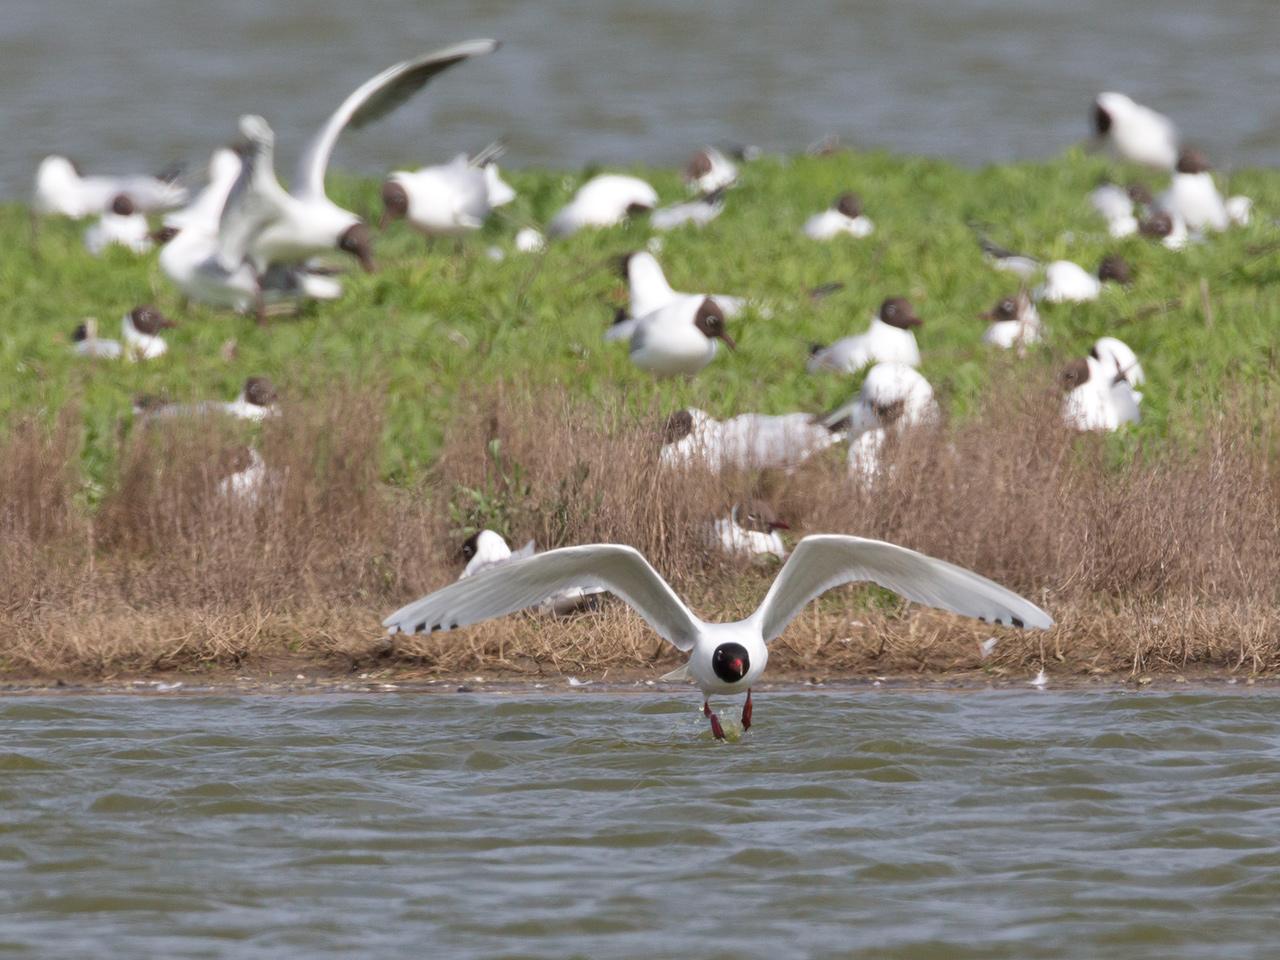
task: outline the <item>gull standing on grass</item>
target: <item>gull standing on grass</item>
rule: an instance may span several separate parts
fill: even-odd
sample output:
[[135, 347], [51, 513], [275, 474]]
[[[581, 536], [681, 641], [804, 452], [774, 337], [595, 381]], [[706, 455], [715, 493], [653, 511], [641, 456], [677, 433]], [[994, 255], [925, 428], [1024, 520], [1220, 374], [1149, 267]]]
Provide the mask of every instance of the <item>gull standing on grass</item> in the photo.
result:
[[920, 365], [920, 354], [912, 329], [921, 326], [923, 321], [916, 316], [910, 303], [905, 298], [894, 297], [884, 300], [865, 332], [839, 340], [828, 346], [814, 344], [811, 348], [807, 368], [810, 373], [822, 371], [853, 373], [872, 363], [881, 362], [903, 363], [913, 367]]
[[790, 529], [788, 524], [779, 520], [771, 507], [763, 501], [750, 500], [733, 505], [729, 517], [714, 520], [709, 531], [709, 540], [724, 553], [733, 556], [751, 557], [772, 555], [784, 560], [787, 555], [786, 547], [778, 531]]
[[391, 220], [402, 219], [427, 236], [460, 236], [479, 230], [493, 210], [514, 200], [516, 192], [500, 178], [495, 157], [501, 150], [500, 145], [495, 145], [472, 157], [461, 153], [448, 163], [420, 168], [416, 171], [396, 171], [389, 176], [382, 186], [383, 214], [379, 226], [382, 230]]
[[630, 337], [629, 348], [631, 360], [639, 367], [661, 377], [694, 375], [710, 363], [717, 353], [717, 340], [722, 340], [732, 351], [737, 346], [727, 331], [724, 313], [713, 299], [699, 295], [686, 295], [649, 314], [638, 321]]
[[65, 157], [54, 155], [44, 158], [38, 167], [33, 202], [33, 213], [40, 215], [57, 215], [79, 218], [107, 212], [116, 198], [122, 195], [128, 197], [134, 209], [142, 213], [160, 212], [181, 206], [187, 199], [187, 189], [167, 178], [136, 175], [128, 176], [82, 176], [74, 163]]
[[[676, 301], [694, 295], [676, 291], [671, 287], [657, 259], [649, 251], [639, 251], [623, 256], [622, 261], [622, 273], [628, 284], [629, 303], [627, 312], [616, 315], [613, 323], [603, 336], [606, 341], [630, 339], [640, 320]], [[727, 318], [735, 317], [745, 308], [745, 298], [721, 294], [696, 294], [712, 298]]]
[[658, 196], [652, 185], [638, 178], [626, 175], [604, 174], [592, 178], [581, 186], [570, 201], [554, 215], [547, 228], [547, 233], [553, 237], [565, 237], [589, 227], [607, 227], [619, 224], [629, 217], [652, 211], [657, 206]]
[[752, 725], [751, 687], [762, 677], [768, 658], [768, 647], [809, 602], [836, 586], [868, 580], [918, 603], [988, 621], [1018, 627], [1049, 628], [1054, 622], [1043, 610], [1009, 590], [973, 572], [890, 543], [843, 535], [817, 535], [804, 538], [779, 572], [760, 607], [747, 619], [730, 623], [711, 623], [697, 618], [638, 551], [625, 545], [597, 544], [563, 548], [504, 564], [443, 588], [401, 608], [382, 622], [390, 634], [449, 631], [528, 608], [563, 590], [591, 588], [611, 591], [635, 610], [662, 637], [690, 656], [685, 664], [662, 679], [694, 681], [704, 695], [703, 711], [717, 740], [726, 739], [721, 722], [708, 703], [711, 695], [746, 694], [741, 720], [744, 732]]
[[144, 254], [152, 250], [153, 242], [145, 215], [137, 211], [127, 194], [119, 194], [112, 202], [110, 209], [101, 214], [100, 218], [86, 229], [84, 236], [85, 247], [93, 256], [102, 256], [109, 246], [122, 246], [136, 254]]
[[695, 407], [678, 411], [668, 418], [664, 427], [664, 445], [660, 454], [660, 464], [671, 467], [698, 466], [716, 472], [729, 468], [744, 470], [794, 469], [810, 457], [842, 441], [844, 432], [827, 429], [807, 413], [773, 415], [746, 413], [720, 422]]
[[864, 215], [861, 198], [856, 194], [848, 191], [838, 197], [832, 207], [810, 217], [804, 225], [803, 232], [813, 240], [827, 240], [843, 234], [861, 238], [868, 236], [874, 231], [874, 223]]

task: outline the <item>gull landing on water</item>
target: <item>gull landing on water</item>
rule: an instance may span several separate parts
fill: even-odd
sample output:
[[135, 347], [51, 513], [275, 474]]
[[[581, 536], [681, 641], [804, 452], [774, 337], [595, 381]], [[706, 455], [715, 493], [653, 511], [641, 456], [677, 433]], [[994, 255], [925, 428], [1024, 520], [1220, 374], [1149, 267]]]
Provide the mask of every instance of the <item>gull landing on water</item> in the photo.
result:
[[885, 542], [841, 535], [819, 535], [803, 538], [776, 578], [762, 603], [750, 617], [733, 623], [710, 623], [697, 618], [638, 551], [625, 545], [597, 544], [563, 548], [501, 565], [445, 587], [396, 611], [382, 622], [390, 634], [447, 631], [526, 609], [563, 589], [607, 589], [632, 607], [659, 635], [689, 656], [686, 664], [663, 679], [691, 679], [704, 694], [703, 708], [716, 739], [724, 739], [723, 727], [708, 703], [711, 694], [747, 694], [741, 721], [745, 731], [752, 721], [751, 687], [764, 674], [769, 645], [812, 599], [840, 585], [868, 580], [916, 602], [994, 623], [1046, 629], [1054, 622], [1042, 609], [990, 580], [952, 564]]

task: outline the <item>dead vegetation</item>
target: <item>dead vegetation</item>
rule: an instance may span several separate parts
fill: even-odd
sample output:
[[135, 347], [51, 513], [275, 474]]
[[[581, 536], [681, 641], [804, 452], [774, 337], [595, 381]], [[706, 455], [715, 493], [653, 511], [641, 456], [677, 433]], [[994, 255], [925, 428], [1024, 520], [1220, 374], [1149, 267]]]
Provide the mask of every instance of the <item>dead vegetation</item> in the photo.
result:
[[[891, 445], [880, 477], [869, 487], [849, 480], [841, 447], [789, 474], [717, 476], [658, 468], [661, 411], [631, 412], [509, 386], [463, 400], [434, 471], [418, 490], [391, 489], [378, 482], [382, 399], [364, 390], [339, 389], [322, 402], [291, 404], [280, 417], [250, 430], [211, 416], [122, 429], [114, 481], [95, 508], [86, 507], [77, 411], [67, 410], [51, 428], [14, 422], [0, 440], [0, 676], [103, 676], [160, 670], [248, 670], [279, 655], [302, 656], [335, 670], [390, 666], [446, 674], [480, 670], [532, 675], [668, 667], [674, 653], [620, 604], [564, 621], [521, 615], [445, 636], [386, 639], [378, 623], [389, 610], [457, 576], [456, 549], [467, 534], [484, 525], [546, 548], [598, 540], [632, 543], [708, 618], [745, 617], [763, 595], [777, 564], [726, 559], [707, 544], [705, 525], [740, 497], [765, 497], [796, 532], [846, 532], [890, 540], [983, 572], [1041, 603], [1059, 620], [1044, 633], [1003, 630], [990, 658], [978, 652], [991, 627], [905, 606], [878, 590], [845, 588], [805, 612], [774, 647], [770, 673], [811, 676], [1029, 670], [1046, 661], [1064, 673], [1136, 673], [1207, 668], [1262, 673], [1280, 671], [1280, 607], [1274, 573], [1280, 565], [1280, 495], [1268, 411], [1253, 402], [1205, 416], [1194, 447], [1069, 434], [1059, 426], [1048, 373], [1032, 371], [967, 421], [923, 428]], [[226, 471], [247, 439], [261, 451], [266, 477], [252, 497], [227, 493]]]

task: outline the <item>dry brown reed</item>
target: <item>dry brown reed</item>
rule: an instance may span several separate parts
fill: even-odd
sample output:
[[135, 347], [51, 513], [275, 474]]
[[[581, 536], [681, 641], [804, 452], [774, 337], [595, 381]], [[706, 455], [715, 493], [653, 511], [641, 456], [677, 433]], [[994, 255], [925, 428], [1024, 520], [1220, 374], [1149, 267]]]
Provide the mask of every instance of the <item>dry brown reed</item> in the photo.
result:
[[[973, 418], [916, 429], [895, 439], [873, 484], [852, 481], [839, 447], [786, 475], [662, 469], [657, 458], [664, 410], [591, 405], [542, 389], [502, 386], [463, 399], [431, 476], [416, 490], [391, 489], [379, 483], [382, 397], [356, 388], [336, 390], [320, 403], [297, 402], [256, 430], [215, 417], [162, 420], [121, 432], [117, 482], [93, 511], [82, 502], [77, 411], [67, 411], [50, 430], [19, 421], [0, 440], [0, 662], [9, 676], [211, 668], [244, 670], [303, 658], [335, 670], [379, 664], [445, 673], [498, 670], [524, 674], [640, 669], [676, 662], [670, 650], [620, 604], [564, 621], [521, 615], [448, 635], [385, 640], [378, 622], [390, 609], [457, 576], [456, 550], [466, 535], [483, 526], [544, 548], [593, 541], [629, 542], [644, 552], [704, 617], [745, 617], [763, 595], [777, 564], [725, 558], [707, 540], [706, 523], [746, 496], [765, 497], [797, 532], [845, 532], [891, 540], [982, 572], [1044, 604], [1060, 625], [1044, 634], [1001, 629], [996, 654], [983, 659], [977, 645], [994, 632], [984, 625], [912, 608], [868, 588], [836, 591], [804, 613], [774, 648], [770, 670], [812, 675], [958, 671], [1010, 672], [1047, 661], [1079, 674], [1213, 667], [1267, 673], [1280, 670], [1280, 605], [1273, 574], [1280, 560], [1280, 494], [1266, 412], [1251, 401], [1206, 417], [1193, 449], [1070, 434], [1057, 422], [1058, 399], [1047, 370], [1012, 368]], [[255, 496], [230, 496], [223, 486], [236, 450], [254, 442], [268, 469]]]

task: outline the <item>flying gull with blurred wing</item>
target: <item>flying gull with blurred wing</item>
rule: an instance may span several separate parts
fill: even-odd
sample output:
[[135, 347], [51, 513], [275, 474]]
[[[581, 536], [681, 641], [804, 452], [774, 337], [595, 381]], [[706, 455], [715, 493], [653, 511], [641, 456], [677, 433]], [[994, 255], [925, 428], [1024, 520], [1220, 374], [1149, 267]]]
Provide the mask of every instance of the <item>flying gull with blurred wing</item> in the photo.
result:
[[709, 623], [697, 618], [638, 551], [626, 545], [596, 544], [557, 549], [489, 569], [445, 587], [396, 611], [382, 622], [390, 634], [447, 631], [532, 607], [558, 591], [575, 588], [604, 588], [628, 603], [658, 634], [690, 657], [685, 665], [662, 679], [692, 679], [704, 694], [703, 710], [717, 739], [724, 739], [723, 727], [708, 703], [710, 695], [747, 693], [741, 720], [744, 731], [752, 724], [751, 686], [762, 676], [768, 659], [768, 643], [777, 638], [810, 601], [839, 585], [868, 580], [916, 602], [992, 622], [1020, 627], [1048, 628], [1054, 622], [1043, 610], [994, 582], [962, 568], [886, 542], [841, 535], [817, 535], [804, 538], [778, 574], [760, 607], [748, 618], [733, 623]]

